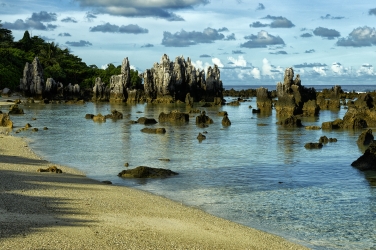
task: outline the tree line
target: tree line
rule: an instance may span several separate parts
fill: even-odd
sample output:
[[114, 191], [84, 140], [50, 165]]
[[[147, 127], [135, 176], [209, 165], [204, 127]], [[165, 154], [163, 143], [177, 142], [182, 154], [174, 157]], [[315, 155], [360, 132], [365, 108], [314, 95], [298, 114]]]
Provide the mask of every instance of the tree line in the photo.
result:
[[[23, 70], [27, 61], [31, 63], [35, 57], [38, 57], [41, 64], [44, 70], [44, 81], [48, 78], [53, 78], [56, 82], [60, 82], [66, 85], [70, 83], [75, 84], [79, 84], [82, 89], [94, 87], [95, 77], [100, 77], [102, 81], [109, 84], [111, 75], [119, 75], [121, 72], [121, 65], [117, 66], [109, 63], [106, 69], [99, 68], [95, 65], [88, 65], [80, 58], [72, 54], [68, 48], [60, 48], [58, 43], [44, 41], [43, 39], [37, 36], [31, 37], [29, 32], [25, 31], [23, 37], [19, 41], [15, 41], [11, 30], [3, 28], [0, 20], [0, 89], [7, 87], [13, 90], [16, 90], [23, 75]], [[138, 75], [138, 71], [131, 69], [131, 87], [135, 89], [143, 89], [142, 80]]]

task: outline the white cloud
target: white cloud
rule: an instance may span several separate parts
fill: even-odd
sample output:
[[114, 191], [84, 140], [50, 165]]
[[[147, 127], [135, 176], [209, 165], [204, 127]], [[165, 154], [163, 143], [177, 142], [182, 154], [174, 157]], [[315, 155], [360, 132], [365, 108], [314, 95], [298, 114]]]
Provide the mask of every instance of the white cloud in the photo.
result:
[[357, 69], [357, 74], [358, 76], [363, 75], [376, 75], [374, 71], [373, 66], [367, 63], [365, 64], [363, 64], [359, 69], [358, 71]]
[[265, 75], [272, 76], [272, 71], [271, 73], [272, 67], [269, 62], [266, 58], [263, 59], [262, 74]]
[[257, 68], [253, 68], [251, 71], [252, 76], [256, 79], [260, 79], [261, 77], [261, 73], [259, 69]]
[[245, 67], [247, 66], [247, 62], [246, 61], [242, 55], [239, 55], [237, 59], [232, 57], [228, 57], [228, 60], [232, 62], [233, 64], [233, 66], [241, 67]]
[[331, 67], [332, 72], [335, 74], [340, 75], [344, 74], [344, 70], [343, 66], [339, 63], [338, 62], [334, 62]]
[[208, 67], [211, 66], [210, 64], [206, 62], [204, 64], [203, 61], [197, 60], [196, 62], [192, 61], [191, 62], [194, 67], [198, 70], [202, 70], [204, 69], [206, 73]]
[[225, 67], [224, 66], [220, 60], [219, 58], [212, 58], [212, 63], [216, 64], [219, 68]]
[[326, 76], [327, 74], [326, 75], [326, 71], [325, 67], [313, 67], [313, 71], [321, 75], [322, 76]]

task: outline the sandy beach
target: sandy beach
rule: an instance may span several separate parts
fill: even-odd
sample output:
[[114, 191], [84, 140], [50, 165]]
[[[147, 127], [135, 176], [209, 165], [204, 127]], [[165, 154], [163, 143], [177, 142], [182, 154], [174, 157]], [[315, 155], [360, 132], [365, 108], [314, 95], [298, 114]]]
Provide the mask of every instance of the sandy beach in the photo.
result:
[[174, 201], [145, 192], [127, 187], [109, 185], [90, 179], [75, 169], [54, 165], [63, 170], [62, 174], [36, 172], [40, 168], [46, 168], [53, 165], [37, 156], [31, 151], [23, 138], [0, 134], [0, 249], [307, 249], [277, 236], [243, 226], [233, 222], [218, 218], [198, 209], [186, 206]]

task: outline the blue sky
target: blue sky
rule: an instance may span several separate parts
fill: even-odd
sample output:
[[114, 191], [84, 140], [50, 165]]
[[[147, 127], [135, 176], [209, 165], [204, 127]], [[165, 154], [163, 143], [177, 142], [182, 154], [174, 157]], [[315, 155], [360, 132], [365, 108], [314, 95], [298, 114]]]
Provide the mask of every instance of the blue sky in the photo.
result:
[[25, 30], [46, 40], [57, 43], [63, 48], [67, 47], [89, 65], [94, 64], [101, 67], [109, 63], [120, 65], [124, 57], [128, 57], [132, 66], [140, 71], [150, 68], [166, 53], [172, 61], [178, 56], [190, 57], [196, 68], [203, 68], [217, 63], [221, 70], [221, 78], [225, 86], [233, 84], [252, 85], [274, 84], [283, 80], [284, 68], [293, 67], [296, 74], [301, 74], [302, 84], [340, 84], [376, 84], [376, 74], [374, 67], [376, 56], [376, 2], [370, 1], [325, 0], [309, 1], [287, 0], [282, 1], [270, 0], [259, 1], [243, 0], [224, 0], [220, 1], [200, 0], [128, 0], [124, 1], [118, 0], [0, 0], [0, 19], [4, 27], [12, 30], [15, 40], [21, 39]]

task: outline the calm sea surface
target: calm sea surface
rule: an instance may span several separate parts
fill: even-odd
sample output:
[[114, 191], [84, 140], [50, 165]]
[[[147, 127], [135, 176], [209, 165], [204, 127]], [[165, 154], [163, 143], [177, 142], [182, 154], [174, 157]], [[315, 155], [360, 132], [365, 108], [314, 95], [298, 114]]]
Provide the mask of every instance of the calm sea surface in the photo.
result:
[[[33, 150], [47, 160], [79, 169], [86, 173], [88, 177], [100, 180], [110, 180], [116, 185], [122, 185], [144, 190], [202, 209], [214, 215], [285, 237], [290, 240], [315, 249], [376, 249], [376, 190], [366, 179], [366, 174], [353, 168], [350, 164], [363, 153], [355, 143], [362, 130], [307, 130], [303, 128], [287, 129], [276, 125], [277, 120], [274, 109], [271, 114], [252, 114], [250, 106], [256, 107], [256, 98], [252, 98], [238, 106], [227, 106], [208, 108], [196, 106], [215, 121], [208, 128], [200, 128], [195, 125], [195, 114], [190, 117], [189, 123], [177, 125], [159, 123], [150, 127], [165, 127], [167, 134], [145, 134], [140, 131], [145, 125], [129, 123], [139, 117], [158, 118], [159, 113], [174, 110], [187, 111], [184, 104], [161, 105], [143, 104], [134, 105], [105, 103], [101, 104], [89, 103], [82, 105], [48, 104], [34, 104], [22, 105], [26, 115], [11, 116], [16, 129], [28, 123], [39, 128], [39, 132], [24, 131], [16, 135], [27, 137]], [[141, 165], [153, 167], [167, 168], [180, 173], [176, 177], [152, 180], [135, 180], [118, 178], [117, 174], [123, 170], [126, 162], [133, 168]], [[344, 116], [346, 109], [335, 111], [321, 111], [319, 117], [302, 119], [303, 125], [318, 125]], [[113, 108], [123, 113], [124, 119], [116, 121], [108, 120], [104, 124], [85, 119], [85, 114], [109, 114]], [[337, 143], [328, 143], [320, 150], [308, 150], [304, 148], [305, 143], [318, 141], [322, 135], [339, 139]], [[222, 127], [218, 111], [227, 111], [232, 125], [226, 128]], [[358, 91], [375, 90], [376, 86], [341, 86], [346, 91]], [[207, 132], [205, 140], [200, 143], [196, 138], [199, 132]], [[229, 86], [225, 89], [257, 88], [261, 86]], [[263, 86], [273, 90], [275, 86]], [[164, 157], [171, 161], [160, 161]], [[42, 130], [46, 126], [49, 130]]]

